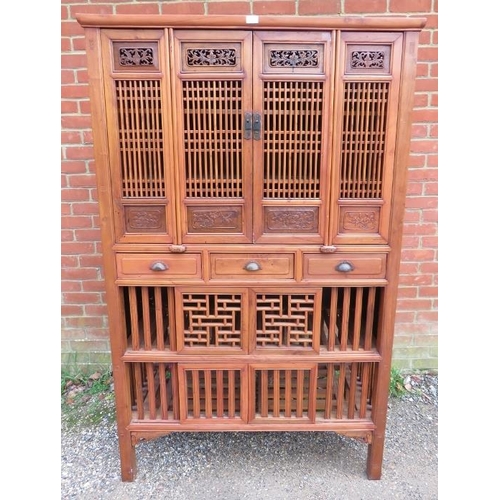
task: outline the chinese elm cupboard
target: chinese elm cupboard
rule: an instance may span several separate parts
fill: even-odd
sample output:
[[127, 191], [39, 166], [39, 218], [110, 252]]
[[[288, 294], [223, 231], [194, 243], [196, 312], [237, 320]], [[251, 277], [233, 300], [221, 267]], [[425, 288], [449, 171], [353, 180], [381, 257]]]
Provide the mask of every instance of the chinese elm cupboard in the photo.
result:
[[136, 474], [135, 446], [139, 441], [178, 431], [330, 431], [363, 440], [368, 446], [367, 475], [373, 480], [381, 477], [401, 243], [418, 37], [426, 19], [408, 18], [326, 18], [234, 16], [144, 16], [78, 14], [86, 35], [94, 142], [122, 477], [131, 482]]

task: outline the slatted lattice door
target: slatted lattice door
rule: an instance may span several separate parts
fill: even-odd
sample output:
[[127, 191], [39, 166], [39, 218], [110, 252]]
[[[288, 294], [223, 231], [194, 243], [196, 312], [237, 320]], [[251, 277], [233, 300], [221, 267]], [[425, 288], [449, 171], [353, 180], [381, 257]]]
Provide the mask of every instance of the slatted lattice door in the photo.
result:
[[336, 124], [338, 131], [333, 150], [337, 176], [333, 193], [333, 243], [386, 243], [389, 237], [389, 220], [394, 159], [394, 145], [397, 126], [397, 114], [401, 59], [402, 35], [393, 33], [343, 33], [341, 39], [341, 56], [338, 63], [336, 89]]
[[164, 76], [169, 65], [168, 47], [162, 30], [152, 30], [139, 33], [126, 30], [102, 30], [102, 44], [109, 49], [103, 51], [103, 66], [106, 98], [112, 105], [107, 108], [109, 155], [113, 196], [120, 210], [114, 210], [117, 241], [129, 243], [168, 243], [173, 241], [175, 232], [173, 202], [174, 185], [173, 172], [169, 167], [172, 163], [172, 151], [167, 145], [171, 143], [171, 128], [168, 118], [171, 113], [170, 89]]
[[251, 82], [248, 76], [248, 69], [251, 56], [251, 33], [243, 31], [179, 31], [174, 31], [175, 63], [173, 67], [177, 107], [176, 126], [179, 152], [179, 187], [181, 191], [181, 233], [183, 242], [198, 243], [236, 242], [241, 243], [251, 242], [251, 144], [244, 140], [244, 114], [251, 109]]
[[331, 32], [310, 32], [306, 34], [294, 32], [255, 32], [254, 37], [254, 110], [261, 122], [260, 138], [254, 138], [254, 215], [255, 237], [256, 242], [306, 243], [323, 243], [325, 236], [329, 174], [328, 161], [330, 127], [328, 117], [331, 104], [330, 89]]

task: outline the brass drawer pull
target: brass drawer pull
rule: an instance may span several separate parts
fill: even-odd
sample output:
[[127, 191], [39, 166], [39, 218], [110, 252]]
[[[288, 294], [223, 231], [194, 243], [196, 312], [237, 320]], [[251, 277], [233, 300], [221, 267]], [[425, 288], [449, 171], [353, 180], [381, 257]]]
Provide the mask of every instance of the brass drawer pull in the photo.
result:
[[261, 270], [261, 266], [256, 262], [252, 261], [250, 262], [248, 262], [244, 267], [245, 270], [250, 271], [257, 271]]
[[151, 270], [156, 272], [165, 271], [169, 269], [168, 265], [160, 261], [156, 262], [154, 262], [150, 267]]
[[334, 269], [340, 272], [350, 272], [354, 270], [354, 266], [349, 262], [347, 261], [341, 261]]

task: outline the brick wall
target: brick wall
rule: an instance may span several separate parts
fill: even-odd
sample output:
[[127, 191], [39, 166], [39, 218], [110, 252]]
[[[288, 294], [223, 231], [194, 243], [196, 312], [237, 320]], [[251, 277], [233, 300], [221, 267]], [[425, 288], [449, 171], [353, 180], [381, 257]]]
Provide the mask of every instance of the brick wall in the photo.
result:
[[437, 369], [437, 87], [437, 39], [437, 0], [199, 0], [188, 1], [168, 0], [157, 2], [146, 0], [61, 0], [61, 34], [62, 192], [62, 243], [61, 298], [62, 308], [62, 364], [66, 369], [87, 371], [108, 366], [110, 360], [103, 278], [97, 200], [89, 108], [84, 32], [75, 20], [75, 14], [79, 12], [109, 14], [142, 13], [159, 14], [356, 15], [396, 15], [425, 17], [429, 20], [420, 38], [408, 191], [394, 355], [394, 365], [404, 368]]

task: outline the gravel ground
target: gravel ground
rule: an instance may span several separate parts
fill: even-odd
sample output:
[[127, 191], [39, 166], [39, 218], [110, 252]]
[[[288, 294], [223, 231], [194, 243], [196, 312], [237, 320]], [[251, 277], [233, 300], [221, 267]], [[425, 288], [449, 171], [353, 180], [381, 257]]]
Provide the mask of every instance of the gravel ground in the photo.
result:
[[206, 499], [229, 500], [374, 500], [433, 500], [438, 498], [438, 376], [428, 374], [414, 374], [406, 378], [406, 385], [410, 390], [400, 398], [390, 399], [382, 480], [369, 481], [365, 474], [367, 446], [356, 440], [325, 432], [289, 433], [266, 432], [260, 433], [176, 433], [137, 445], [137, 479], [131, 483], [121, 482], [117, 436], [113, 421], [92, 426], [67, 428], [63, 421], [61, 440], [61, 499], [132, 500], [201, 500]]

